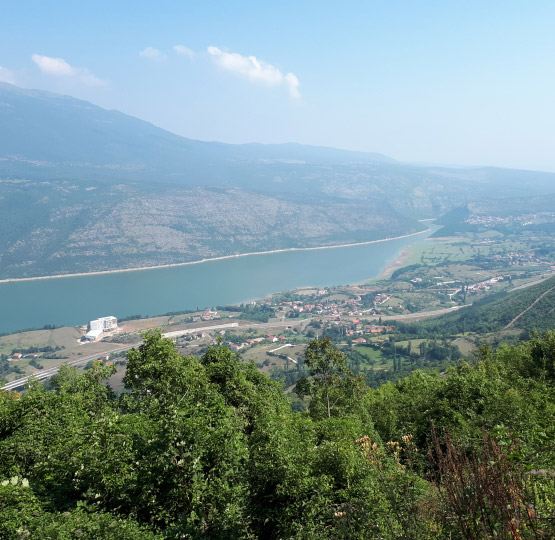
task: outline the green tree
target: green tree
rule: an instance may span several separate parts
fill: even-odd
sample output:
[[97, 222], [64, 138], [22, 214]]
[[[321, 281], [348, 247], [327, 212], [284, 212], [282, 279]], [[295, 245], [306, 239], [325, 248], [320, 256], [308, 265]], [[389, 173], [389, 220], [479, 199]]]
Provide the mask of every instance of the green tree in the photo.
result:
[[332, 414], [337, 415], [356, 404], [357, 400], [361, 398], [367, 389], [361, 376], [356, 376], [347, 367], [347, 356], [336, 349], [328, 337], [312, 341], [306, 349], [304, 364], [309, 370], [309, 376], [303, 378], [298, 381], [295, 389], [297, 394], [302, 397], [310, 396], [310, 414], [315, 418], [331, 417]]

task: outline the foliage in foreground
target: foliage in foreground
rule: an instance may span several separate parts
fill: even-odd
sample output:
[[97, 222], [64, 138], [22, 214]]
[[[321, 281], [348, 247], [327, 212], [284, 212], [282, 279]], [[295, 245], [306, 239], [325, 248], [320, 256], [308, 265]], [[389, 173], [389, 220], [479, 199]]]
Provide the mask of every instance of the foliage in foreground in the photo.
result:
[[118, 398], [102, 383], [112, 370], [98, 365], [81, 376], [63, 368], [48, 389], [35, 381], [24, 395], [0, 392], [0, 538], [231, 539], [265, 538], [332, 539], [548, 538], [554, 536], [555, 448], [555, 333], [551, 332], [518, 346], [482, 350], [478, 358], [445, 374], [417, 371], [399, 382], [372, 390], [346, 368], [345, 358], [326, 339], [314, 341], [307, 350], [308, 377], [299, 382], [299, 394], [309, 401], [309, 413], [293, 413], [280, 386], [250, 364], [240, 363], [227, 348], [211, 348], [201, 359], [180, 356], [172, 343], [155, 330], [145, 333], [143, 346], [129, 353], [126, 392]]

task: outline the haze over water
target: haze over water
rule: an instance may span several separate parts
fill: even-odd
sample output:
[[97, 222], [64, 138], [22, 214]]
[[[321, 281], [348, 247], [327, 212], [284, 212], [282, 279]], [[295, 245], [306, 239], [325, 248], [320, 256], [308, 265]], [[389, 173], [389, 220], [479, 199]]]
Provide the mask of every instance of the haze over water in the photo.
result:
[[283, 252], [211, 261], [185, 266], [117, 273], [8, 283], [0, 283], [0, 334], [28, 328], [41, 328], [47, 324], [70, 326], [84, 324], [90, 320], [101, 316], [114, 315], [119, 318], [135, 314], [152, 316], [177, 311], [240, 303], [285, 290], [308, 286], [326, 286], [358, 283], [376, 276], [397, 257], [403, 248], [427, 238], [438, 227], [432, 226], [430, 230], [414, 236], [371, 244], [330, 249]]

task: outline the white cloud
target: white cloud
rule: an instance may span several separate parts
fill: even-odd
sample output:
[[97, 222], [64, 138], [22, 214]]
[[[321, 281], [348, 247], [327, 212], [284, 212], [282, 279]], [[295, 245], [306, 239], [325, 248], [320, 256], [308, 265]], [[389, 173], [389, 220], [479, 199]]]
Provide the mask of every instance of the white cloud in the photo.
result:
[[298, 89], [300, 83], [296, 75], [290, 72], [283, 76], [288, 87], [289, 92], [292, 97], [296, 99], [300, 98], [300, 93]]
[[89, 86], [106, 86], [108, 82], [97, 77], [87, 69], [84, 68], [78, 71], [80, 71], [79, 77], [80, 81]]
[[139, 52], [140, 56], [148, 59], [158, 61], [163, 61], [167, 59], [166, 55], [159, 50], [149, 46]]
[[191, 58], [195, 56], [195, 55], [194, 51], [187, 47], [183, 45], [177, 45], [173, 46], [173, 49], [177, 54]]
[[54, 75], [61, 75], [70, 76], [75, 74], [75, 70], [62, 58], [55, 58], [46, 56], [42, 56], [34, 53], [31, 58], [43, 73]]
[[0, 66], [0, 82], [3, 82], [11, 84], [16, 84], [16, 80], [14, 75], [12, 71], [2, 66]]
[[65, 59], [33, 54], [32, 59], [42, 72], [49, 75], [70, 77], [88, 86], [103, 86], [107, 84], [107, 82], [97, 77], [87, 68], [73, 68]]
[[286, 87], [293, 98], [300, 98], [300, 93], [298, 89], [300, 83], [297, 77], [292, 73], [283, 74], [278, 68], [259, 59], [254, 56], [245, 57], [237, 53], [228, 53], [214, 46], [208, 46], [207, 51], [221, 68], [234, 72], [246, 77], [253, 82], [259, 82], [271, 86], [278, 86], [282, 85]]

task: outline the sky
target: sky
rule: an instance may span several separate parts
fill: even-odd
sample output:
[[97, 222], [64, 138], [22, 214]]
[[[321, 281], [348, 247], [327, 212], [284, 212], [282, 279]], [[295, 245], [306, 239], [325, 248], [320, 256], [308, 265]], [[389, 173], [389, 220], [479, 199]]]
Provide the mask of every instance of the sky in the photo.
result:
[[3, 0], [0, 12], [0, 81], [66, 94], [133, 115], [185, 137], [234, 143], [255, 142], [269, 143], [296, 142], [387, 154], [401, 161], [471, 166], [488, 165], [555, 172], [555, 3], [551, 0], [473, 0], [259, 1], [80, 0]]

